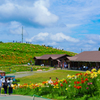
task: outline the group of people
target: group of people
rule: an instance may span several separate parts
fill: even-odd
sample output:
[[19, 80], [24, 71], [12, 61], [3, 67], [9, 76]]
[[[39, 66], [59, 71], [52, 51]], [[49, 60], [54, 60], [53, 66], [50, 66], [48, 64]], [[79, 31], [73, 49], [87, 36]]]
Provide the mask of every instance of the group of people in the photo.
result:
[[[53, 82], [53, 81], [50, 76], [50, 80], [47, 82], [50, 84], [54, 83]], [[57, 82], [59, 80], [56, 76], [56, 80], [55, 81]]]
[[9, 95], [12, 93], [13, 87], [12, 89], [11, 85], [13, 81], [11, 78], [7, 78], [3, 79], [0, 77], [0, 93], [1, 95], [1, 90], [2, 86], [4, 89], [4, 93], [7, 94], [8, 91]]

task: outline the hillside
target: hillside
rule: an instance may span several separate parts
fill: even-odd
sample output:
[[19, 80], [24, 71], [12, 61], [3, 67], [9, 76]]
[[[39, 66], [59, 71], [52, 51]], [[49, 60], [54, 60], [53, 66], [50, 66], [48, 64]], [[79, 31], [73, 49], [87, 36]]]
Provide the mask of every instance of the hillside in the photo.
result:
[[34, 56], [40, 56], [46, 54], [67, 54], [71, 56], [75, 56], [73, 55], [77, 54], [69, 51], [60, 50], [50, 47], [43, 46], [30, 44], [22, 43], [0, 43], [0, 66], [7, 66], [19, 64], [24, 64], [30, 62], [31, 59], [33, 63], [34, 62], [33, 59]]

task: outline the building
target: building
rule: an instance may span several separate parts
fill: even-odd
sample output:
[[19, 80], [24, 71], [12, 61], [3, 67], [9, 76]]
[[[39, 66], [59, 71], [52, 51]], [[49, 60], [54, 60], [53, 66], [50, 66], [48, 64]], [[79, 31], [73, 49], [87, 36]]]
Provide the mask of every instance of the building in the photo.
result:
[[90, 67], [90, 69], [94, 67], [98, 69], [100, 65], [100, 51], [85, 51], [72, 57], [66, 57], [68, 58], [67, 62], [69, 63], [69, 66], [67, 67], [71, 68], [75, 68], [79, 69], [81, 67], [82, 68], [84, 66], [88, 66], [89, 69]]
[[55, 66], [58, 67], [56, 66], [60, 67], [62, 66], [63, 68], [65, 63], [66, 63], [67, 59], [68, 56], [69, 58], [69, 55], [65, 54], [46, 54], [48, 55], [44, 55], [39, 57], [35, 57], [33, 58], [35, 61], [35, 65], [39, 65], [44, 64], [46, 66]]

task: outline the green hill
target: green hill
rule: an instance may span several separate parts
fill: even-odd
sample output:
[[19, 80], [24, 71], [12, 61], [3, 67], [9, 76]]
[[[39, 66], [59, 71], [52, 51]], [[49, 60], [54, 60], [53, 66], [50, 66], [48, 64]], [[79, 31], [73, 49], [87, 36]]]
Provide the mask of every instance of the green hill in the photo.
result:
[[77, 54], [69, 51], [60, 50], [50, 47], [43, 46], [30, 44], [22, 43], [0, 43], [0, 66], [7, 66], [19, 64], [24, 64], [30, 62], [31, 59], [33, 63], [34, 62], [33, 57], [36, 56], [41, 56], [45, 54], [67, 54], [71, 56], [75, 56], [73, 55]]

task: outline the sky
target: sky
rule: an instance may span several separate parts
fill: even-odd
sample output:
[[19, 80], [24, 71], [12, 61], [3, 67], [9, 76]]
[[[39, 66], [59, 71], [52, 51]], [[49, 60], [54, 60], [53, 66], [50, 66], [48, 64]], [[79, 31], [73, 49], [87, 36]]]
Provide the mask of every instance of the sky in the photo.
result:
[[97, 51], [100, 46], [100, 0], [19, 0], [0, 0], [0, 41], [5, 42], [11, 42], [15, 41], [19, 42], [22, 41], [22, 26], [23, 28], [23, 41], [24, 43], [29, 42], [33, 44], [37, 44], [42, 45], [51, 46], [55, 48], [63, 49], [67, 51], [76, 52], [74, 53], [79, 53], [83, 51]]

